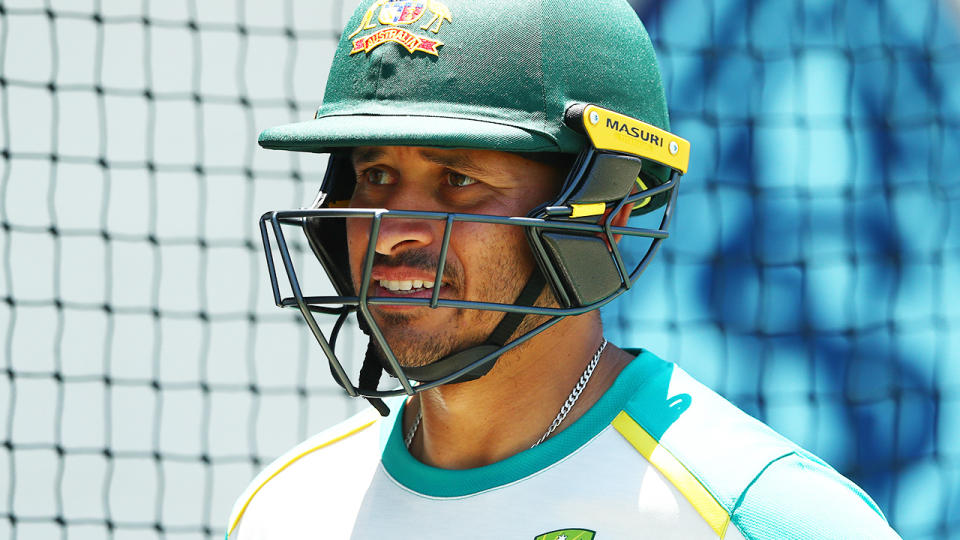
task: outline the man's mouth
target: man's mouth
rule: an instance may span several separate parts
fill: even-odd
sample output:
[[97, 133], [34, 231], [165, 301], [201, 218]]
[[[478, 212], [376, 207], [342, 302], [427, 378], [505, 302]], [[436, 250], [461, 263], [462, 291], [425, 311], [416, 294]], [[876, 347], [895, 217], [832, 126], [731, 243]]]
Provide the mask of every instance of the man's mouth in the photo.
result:
[[383, 288], [393, 293], [406, 294], [411, 294], [433, 289], [435, 284], [433, 281], [413, 280], [385, 280], [379, 280], [379, 285]]
[[[445, 272], [443, 280], [437, 280], [437, 269], [423, 261], [413, 261], [419, 263], [415, 266], [399, 264], [395, 265], [387, 264], [374, 265], [371, 272], [371, 296], [413, 299], [428, 299], [439, 293], [448, 298], [455, 294], [455, 282], [447, 281]], [[412, 309], [420, 306], [382, 304], [378, 307], [388, 309]]]

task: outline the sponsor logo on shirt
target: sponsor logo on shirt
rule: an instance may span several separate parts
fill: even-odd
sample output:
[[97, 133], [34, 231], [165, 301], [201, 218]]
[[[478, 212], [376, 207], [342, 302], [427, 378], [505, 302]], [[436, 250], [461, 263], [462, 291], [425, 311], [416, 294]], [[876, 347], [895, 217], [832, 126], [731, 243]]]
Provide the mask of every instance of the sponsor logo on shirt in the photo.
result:
[[583, 529], [563, 529], [545, 533], [535, 537], [534, 540], [593, 540], [595, 536], [595, 531]]

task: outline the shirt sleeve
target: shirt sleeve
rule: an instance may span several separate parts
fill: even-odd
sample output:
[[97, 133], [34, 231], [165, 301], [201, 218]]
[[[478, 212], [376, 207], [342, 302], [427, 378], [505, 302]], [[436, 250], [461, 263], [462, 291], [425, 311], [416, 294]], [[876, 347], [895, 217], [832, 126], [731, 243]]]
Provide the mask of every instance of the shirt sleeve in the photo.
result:
[[747, 539], [766, 539], [770, 538], [789, 539], [900, 539], [898, 535], [888, 524], [883, 514], [870, 497], [852, 482], [818, 459], [793, 452], [769, 464], [744, 491], [732, 513], [731, 520]]

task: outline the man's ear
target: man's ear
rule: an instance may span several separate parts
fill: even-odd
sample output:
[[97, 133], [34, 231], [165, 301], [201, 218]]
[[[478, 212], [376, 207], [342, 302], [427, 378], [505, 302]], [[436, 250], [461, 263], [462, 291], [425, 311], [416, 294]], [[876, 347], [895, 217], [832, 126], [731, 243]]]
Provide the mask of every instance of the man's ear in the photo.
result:
[[634, 205], [631, 203], [623, 206], [620, 210], [614, 217], [611, 223], [612, 226], [621, 227], [625, 227], [630, 217], [631, 212]]
[[[613, 218], [611, 222], [611, 226], [616, 227], [625, 227], [630, 217], [633, 206], [632, 202], [631, 204], [625, 204]], [[616, 242], [620, 241], [622, 235], [615, 233], [614, 238]], [[612, 209], [606, 212], [601, 223], [605, 222]], [[610, 248], [609, 243], [606, 247]]]

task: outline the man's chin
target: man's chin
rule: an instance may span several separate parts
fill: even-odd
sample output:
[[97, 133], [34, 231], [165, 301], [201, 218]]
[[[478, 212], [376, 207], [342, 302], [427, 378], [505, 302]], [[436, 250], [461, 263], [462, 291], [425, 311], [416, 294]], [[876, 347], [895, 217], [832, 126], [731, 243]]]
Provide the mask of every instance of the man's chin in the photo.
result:
[[[447, 338], [435, 332], [431, 332], [418, 329], [419, 325], [409, 324], [419, 318], [416, 314], [375, 313], [376, 322], [392, 353], [402, 367], [421, 367], [429, 364], [446, 355], [450, 349]], [[381, 356], [386, 359], [385, 351], [373, 340]]]
[[385, 310], [375, 305], [372, 311], [376, 322], [397, 361], [405, 368], [424, 367], [464, 349], [481, 344], [492, 329], [485, 334], [476, 332], [476, 328], [487, 328], [493, 321], [470, 321], [475, 330], [468, 335], [457, 334], [458, 329], [466, 323], [459, 316], [458, 310], [421, 308], [398, 310]]
[[[434, 363], [457, 352], [479, 344], [477, 340], [466, 343], [458, 341], [451, 336], [439, 335], [435, 333], [414, 333], [400, 329], [394, 329], [399, 331], [384, 330], [384, 336], [399, 364], [405, 368], [417, 368], [426, 366]], [[386, 357], [381, 350], [382, 356]]]
[[399, 364], [404, 368], [417, 368], [427, 366], [448, 355], [450, 351], [437, 348], [428, 351], [423, 344], [394, 344], [388, 337], [388, 343], [391, 343], [391, 349]]
[[423, 308], [419, 307], [400, 309], [387, 309], [377, 306], [372, 310], [377, 323], [386, 330], [389, 327], [393, 327], [406, 326], [426, 315], [429, 308]]

